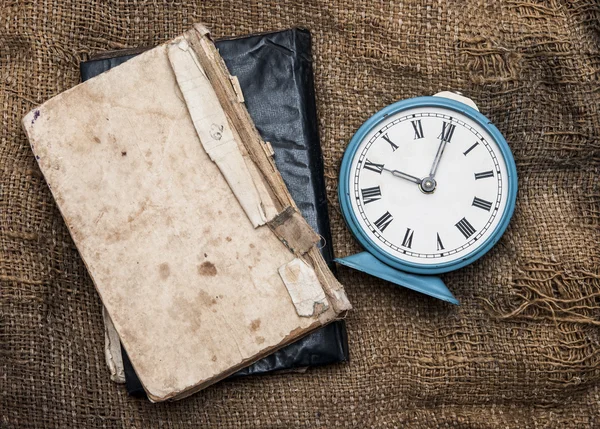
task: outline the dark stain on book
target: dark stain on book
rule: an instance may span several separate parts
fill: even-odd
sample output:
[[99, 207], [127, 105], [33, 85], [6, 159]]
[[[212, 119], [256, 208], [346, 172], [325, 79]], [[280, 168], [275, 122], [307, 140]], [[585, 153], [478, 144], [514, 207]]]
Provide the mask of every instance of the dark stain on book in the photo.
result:
[[253, 332], [257, 331], [260, 327], [261, 323], [261, 320], [260, 319], [256, 319], [251, 322], [250, 326]]
[[202, 276], [210, 276], [212, 277], [217, 275], [217, 270], [214, 264], [208, 261], [207, 261], [202, 263], [202, 264], [198, 266], [198, 274]]
[[195, 305], [194, 307], [202, 306], [209, 307], [216, 305], [218, 302], [216, 298], [212, 296], [204, 290], [200, 290], [198, 291], [198, 295], [196, 298]]
[[114, 229], [107, 231], [106, 240], [106, 241], [110, 243], [114, 243], [120, 241], [127, 240], [131, 235], [131, 229], [129, 230], [122, 230]]
[[168, 264], [166, 263], [161, 263], [159, 267], [159, 271], [160, 277], [162, 280], [166, 280], [170, 275], [170, 268]]
[[147, 208], [149, 200], [147, 199], [140, 203], [140, 204], [138, 209], [133, 213], [128, 216], [128, 223], [132, 222], [142, 214]]
[[41, 114], [39, 110], [36, 109], [34, 112], [34, 115], [32, 120], [31, 122], [32, 126], [39, 117], [40, 115]]

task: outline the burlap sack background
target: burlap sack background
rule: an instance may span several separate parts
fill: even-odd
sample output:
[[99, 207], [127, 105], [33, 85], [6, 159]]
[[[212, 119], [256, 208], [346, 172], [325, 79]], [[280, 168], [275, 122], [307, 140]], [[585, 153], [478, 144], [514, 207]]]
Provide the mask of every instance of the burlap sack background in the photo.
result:
[[[76, 1], [0, 1], [0, 93], [2, 129], [0, 151], [0, 276], [2, 311], [0, 395], [2, 427], [185, 427], [198, 425], [284, 427], [600, 427], [600, 248], [600, 135], [600, 5], [594, 1], [406, 1], [395, 4], [368, 1], [294, 2], [222, 2]], [[464, 270], [443, 276], [463, 305], [454, 307], [341, 267], [340, 276], [356, 309], [348, 317], [352, 363], [311, 370], [302, 375], [276, 375], [223, 382], [179, 403], [154, 405], [127, 397], [123, 388], [110, 383], [104, 361], [101, 304], [36, 164], [18, 121], [27, 110], [79, 82], [78, 63], [96, 51], [157, 44], [177, 35], [197, 21], [208, 23], [217, 37], [303, 26], [313, 33], [316, 87], [336, 255], [346, 255], [360, 250], [342, 222], [337, 201], [337, 175], [344, 148], [357, 127], [379, 108], [400, 99], [455, 88], [472, 97], [505, 135], [516, 157], [520, 189], [515, 217], [502, 241], [483, 259]]]

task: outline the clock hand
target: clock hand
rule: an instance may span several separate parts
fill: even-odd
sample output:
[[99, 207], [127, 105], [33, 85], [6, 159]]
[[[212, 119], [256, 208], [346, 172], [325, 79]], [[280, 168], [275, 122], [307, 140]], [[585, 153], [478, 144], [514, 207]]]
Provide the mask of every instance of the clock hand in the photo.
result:
[[433, 179], [434, 177], [443, 153], [446, 146], [447, 142], [446, 140], [442, 138], [442, 139], [439, 146], [429, 174], [428, 178]]
[[398, 170], [391, 170], [384, 167], [383, 170], [390, 172], [393, 176], [405, 179], [406, 180], [410, 181], [417, 184], [421, 184], [422, 180], [422, 179], [419, 178], [400, 171]]

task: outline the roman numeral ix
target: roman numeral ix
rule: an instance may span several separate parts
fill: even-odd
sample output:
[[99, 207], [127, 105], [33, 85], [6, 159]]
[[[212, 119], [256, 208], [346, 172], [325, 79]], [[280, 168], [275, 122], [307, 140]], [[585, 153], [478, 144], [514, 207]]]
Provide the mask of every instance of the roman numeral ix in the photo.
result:
[[472, 206], [474, 206], [487, 211], [490, 211], [492, 204], [491, 202], [475, 197], [473, 201]]
[[382, 138], [388, 142], [391, 146], [392, 147], [392, 151], [394, 151], [399, 147], [393, 142], [392, 142], [388, 136], [388, 134], [387, 133], [382, 135]]
[[381, 193], [380, 185], [375, 187], [365, 188], [361, 190], [363, 201], [365, 205], [374, 201], [376, 201], [380, 199], [382, 194]]
[[402, 244], [402, 246], [410, 249], [412, 245], [413, 233], [415, 232], [409, 228], [407, 228]]
[[424, 137], [424, 135], [422, 127], [421, 121], [420, 119], [418, 120], [411, 121], [412, 125], [414, 129], [415, 133], [414, 139], [419, 139]]
[[438, 139], [443, 140], [449, 143], [451, 140], [456, 126], [453, 124], [447, 122], [443, 122], [442, 126], [442, 130], [439, 136], [438, 135]]
[[474, 234], [476, 230], [475, 229], [464, 217], [456, 224], [455, 225], [459, 230], [465, 237], [466, 238], [468, 238]]
[[367, 159], [366, 158], [363, 168], [365, 169], [373, 171], [381, 174], [382, 170], [383, 170], [384, 164], [377, 164], [372, 162]]
[[374, 222], [375, 225], [382, 233], [392, 221], [393, 217], [390, 213], [386, 211], [387, 212]]

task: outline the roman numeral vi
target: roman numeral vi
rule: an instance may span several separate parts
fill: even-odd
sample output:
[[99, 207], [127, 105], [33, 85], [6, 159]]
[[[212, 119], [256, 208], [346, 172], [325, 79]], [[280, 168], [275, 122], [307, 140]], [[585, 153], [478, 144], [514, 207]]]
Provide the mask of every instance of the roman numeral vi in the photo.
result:
[[402, 246], [410, 249], [412, 245], [413, 233], [415, 232], [409, 228], [407, 228], [402, 244]]

